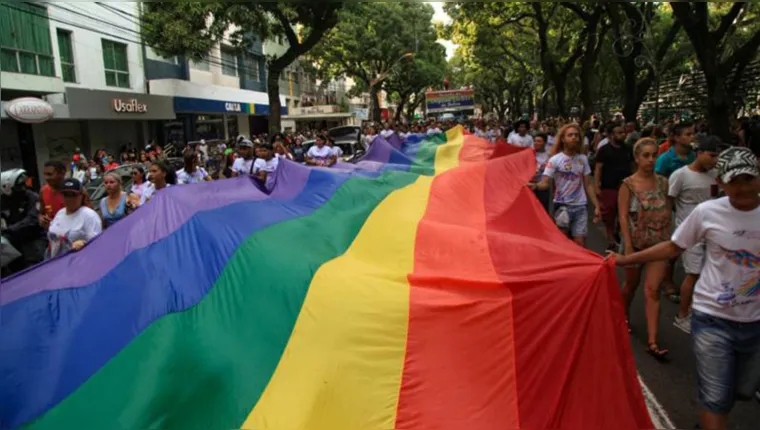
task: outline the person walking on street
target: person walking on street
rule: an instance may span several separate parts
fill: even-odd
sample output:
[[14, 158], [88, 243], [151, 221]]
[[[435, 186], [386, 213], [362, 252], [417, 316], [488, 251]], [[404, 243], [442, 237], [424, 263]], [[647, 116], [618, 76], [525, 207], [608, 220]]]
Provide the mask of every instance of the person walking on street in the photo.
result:
[[696, 157], [692, 149], [695, 138], [694, 126], [690, 123], [679, 123], [674, 126], [672, 135], [673, 143], [669, 150], [658, 157], [655, 168], [656, 173], [669, 179], [672, 174], [677, 170], [694, 162]]
[[564, 233], [568, 235], [580, 246], [585, 246], [585, 241], [588, 231], [588, 199], [594, 206], [594, 223], [600, 219], [600, 207], [590, 179], [591, 171], [587, 157], [581, 153], [581, 128], [576, 124], [569, 124], [560, 129], [555, 147], [555, 154], [549, 160], [540, 183], [527, 185], [534, 190], [548, 190], [554, 180], [555, 190], [554, 195], [555, 211], [554, 218], [557, 225]]
[[47, 161], [44, 166], [43, 175], [47, 183], [41, 187], [40, 198], [39, 223], [42, 228], [47, 231], [53, 218], [64, 206], [63, 196], [61, 193], [61, 189], [65, 180], [66, 171], [66, 167], [62, 162], [56, 161]]
[[61, 191], [64, 207], [58, 211], [50, 224], [48, 232], [48, 248], [46, 254], [46, 259], [54, 258], [70, 251], [79, 251], [90, 241], [102, 232], [102, 221], [96, 212], [85, 205], [85, 201], [82, 184], [77, 179], [69, 179], [62, 182]]
[[[692, 146], [695, 140], [695, 129], [692, 123], [682, 122], [672, 126], [670, 136], [671, 147], [665, 152], [658, 156], [655, 168], [656, 173], [669, 179], [673, 172], [694, 162], [696, 157], [693, 151]], [[673, 268], [676, 262], [671, 262], [663, 282], [663, 286], [666, 295], [671, 302], [680, 303], [681, 299], [680, 295], [673, 281]]]
[[[670, 179], [668, 197], [674, 201], [672, 205], [675, 209], [675, 217], [676, 227], [680, 226], [684, 221], [698, 205], [717, 196], [718, 187], [714, 170], [719, 154], [719, 149], [722, 144], [719, 138], [714, 136], [702, 136], [695, 147], [696, 158], [693, 163], [674, 172]], [[680, 305], [678, 314], [675, 319], [674, 325], [686, 333], [691, 333], [690, 313], [692, 302], [693, 289], [703, 268], [705, 254], [704, 243], [701, 242], [695, 246], [684, 251], [681, 257], [686, 275], [680, 287]]]
[[[619, 219], [626, 255], [650, 248], [668, 239], [671, 233], [672, 219], [672, 210], [667, 196], [668, 190], [668, 180], [654, 173], [654, 167], [657, 151], [657, 142], [646, 138], [638, 141], [634, 147], [634, 154], [638, 167], [636, 172], [624, 180], [619, 192]], [[657, 340], [658, 334], [660, 307], [660, 285], [667, 270], [668, 263], [661, 261], [648, 262], [644, 267], [627, 267], [623, 292], [626, 314], [630, 312], [630, 307], [641, 280], [642, 269], [646, 269], [644, 282], [646, 305], [646, 315], [648, 339], [648, 353], [657, 359], [665, 359], [670, 351], [660, 347]]]
[[734, 147], [720, 153], [717, 164], [718, 181], [727, 196], [699, 204], [680, 225], [670, 240], [640, 252], [625, 256], [610, 254], [618, 266], [628, 266], [672, 259], [703, 241], [706, 249], [705, 264], [694, 291], [692, 318], [692, 343], [696, 360], [701, 427], [705, 430], [727, 430], [729, 415], [737, 400], [751, 400], [760, 384], [760, 265], [760, 170], [756, 156], [748, 148]]
[[625, 129], [620, 125], [616, 125], [610, 131], [609, 144], [605, 145], [597, 152], [594, 177], [596, 188], [601, 206], [601, 214], [605, 229], [608, 246], [607, 250], [616, 250], [619, 246], [617, 242], [618, 198], [618, 193], [624, 179], [630, 176], [632, 172], [633, 161], [632, 150], [625, 144], [626, 134]]
[[[534, 139], [534, 149], [535, 153], [537, 170], [536, 175], [531, 182], [533, 185], [540, 183], [543, 179], [544, 172], [550, 158], [546, 148], [547, 135], [543, 134], [537, 134]], [[551, 197], [549, 188], [545, 190], [533, 189], [534, 193], [548, 214], [550, 210], [550, 203]]]

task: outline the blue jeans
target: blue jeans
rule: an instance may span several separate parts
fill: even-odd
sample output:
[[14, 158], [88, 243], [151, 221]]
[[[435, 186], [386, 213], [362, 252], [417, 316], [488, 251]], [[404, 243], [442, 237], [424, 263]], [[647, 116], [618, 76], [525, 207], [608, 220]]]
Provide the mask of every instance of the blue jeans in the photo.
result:
[[[577, 238], [586, 237], [588, 232], [588, 207], [585, 205], [567, 205], [555, 203], [555, 222], [560, 229], [569, 231], [571, 238]], [[566, 212], [567, 216], [561, 216], [563, 211]]]
[[709, 412], [720, 415], [729, 414], [737, 400], [751, 400], [755, 392], [760, 386], [760, 322], [743, 323], [735, 322], [712, 316], [695, 310], [692, 317], [692, 338], [694, 351], [696, 358], [698, 378], [698, 399], [702, 407]]

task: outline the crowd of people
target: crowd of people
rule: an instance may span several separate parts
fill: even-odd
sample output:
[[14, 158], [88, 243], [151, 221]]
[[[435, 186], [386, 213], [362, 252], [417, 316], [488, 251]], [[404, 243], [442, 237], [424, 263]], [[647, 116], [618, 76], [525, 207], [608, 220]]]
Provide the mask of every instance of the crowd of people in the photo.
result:
[[[705, 428], [723, 429], [735, 399], [752, 395], [760, 383], [760, 166], [743, 133], [729, 143], [709, 134], [705, 124], [672, 120], [640, 129], [635, 121], [612, 120], [603, 124], [594, 119], [584, 123], [560, 119], [507, 122], [472, 120], [463, 123], [470, 133], [491, 141], [530, 149], [535, 153], [537, 172], [528, 185], [561, 231], [580, 246], [585, 246], [590, 220], [603, 224], [609, 254], [626, 270], [622, 293], [626, 314], [643, 277], [649, 354], [658, 360], [666, 360], [670, 351], [661, 345], [658, 334], [662, 293], [681, 307], [673, 325], [693, 336], [698, 368], [700, 400]], [[17, 264], [23, 268], [39, 261], [39, 254], [49, 259], [84, 247], [90, 240], [148, 202], [165, 187], [249, 175], [268, 188], [281, 158], [320, 167], [335, 166], [343, 154], [326, 133], [288, 133], [272, 136], [242, 136], [211, 148], [203, 141], [184, 149], [182, 169], [172, 169], [159, 146], [121, 153], [120, 163], [133, 165], [130, 189], [124, 189], [120, 175], [108, 173], [121, 164], [104, 151], [97, 151], [90, 160], [77, 151], [70, 166], [54, 161], [44, 164], [45, 183], [39, 197], [25, 186], [24, 174], [3, 177], [3, 191], [14, 209], [4, 215], [6, 226], [3, 231], [25, 256]], [[458, 124], [453, 121], [429, 120], [408, 125], [370, 124], [363, 131], [363, 143], [368, 148], [378, 136], [387, 138], [395, 133], [403, 139], [412, 134], [437, 135]], [[102, 176], [106, 194], [93, 209], [85, 189], [86, 182]], [[686, 275], [679, 289], [673, 284], [673, 267], [680, 256]], [[306, 149], [303, 142], [313, 135], [315, 143]], [[206, 169], [219, 163], [213, 175]]]

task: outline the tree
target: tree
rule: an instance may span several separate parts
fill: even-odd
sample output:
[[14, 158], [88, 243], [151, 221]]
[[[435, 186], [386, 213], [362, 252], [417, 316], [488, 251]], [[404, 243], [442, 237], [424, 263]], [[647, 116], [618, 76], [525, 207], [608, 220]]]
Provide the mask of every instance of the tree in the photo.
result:
[[760, 47], [760, 27], [757, 23], [760, 12], [760, 5], [754, 2], [713, 3], [703, 2], [669, 2], [674, 14], [688, 36], [705, 79], [707, 90], [707, 119], [712, 132], [726, 139], [731, 139], [731, 117], [736, 111], [738, 100], [733, 96], [737, 93], [748, 65], [756, 58]]
[[447, 65], [444, 46], [434, 42], [424, 44], [411, 61], [404, 62], [393, 70], [386, 79], [384, 87], [387, 93], [395, 97], [398, 103], [395, 118], [396, 123], [400, 120], [405, 108], [408, 117], [413, 114], [414, 110], [420, 105], [428, 88], [441, 86], [446, 75]]
[[272, 36], [282, 36], [288, 41], [289, 47], [282, 55], [268, 59], [267, 70], [267, 89], [269, 100], [269, 133], [273, 134], [280, 131], [281, 117], [281, 106], [279, 90], [279, 79], [282, 71], [315, 46], [337, 23], [338, 12], [342, 6], [342, 2], [195, 2], [172, 1], [168, 2], [146, 2], [143, 18], [145, 41], [161, 55], [169, 56], [182, 55], [198, 60], [204, 59], [212, 47], [223, 41], [239, 48], [245, 47], [256, 37], [263, 39]]
[[338, 25], [310, 52], [309, 57], [317, 66], [321, 79], [330, 79], [342, 75], [350, 76], [366, 88], [370, 94], [370, 119], [380, 122], [379, 93], [383, 88], [386, 81], [396, 68], [413, 59], [415, 52], [422, 52], [429, 43], [435, 43], [436, 35], [431, 23], [434, 12], [430, 5], [416, 2], [356, 2], [348, 5], [340, 12]]
[[653, 84], [659, 89], [663, 72], [684, 63], [687, 53], [678, 37], [681, 33], [681, 24], [666, 13], [666, 8], [659, 4], [650, 2], [635, 3], [625, 2], [609, 2], [607, 6], [615, 37], [612, 53], [616, 58], [622, 72], [624, 91], [623, 113], [626, 118], [636, 118], [639, 109]]

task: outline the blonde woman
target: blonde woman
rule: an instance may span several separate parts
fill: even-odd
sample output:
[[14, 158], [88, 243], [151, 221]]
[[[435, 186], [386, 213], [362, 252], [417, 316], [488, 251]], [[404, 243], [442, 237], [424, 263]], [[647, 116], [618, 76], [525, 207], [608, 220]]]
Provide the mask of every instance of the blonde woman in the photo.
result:
[[[639, 140], [634, 146], [634, 156], [638, 167], [636, 172], [624, 180], [618, 195], [619, 221], [625, 247], [625, 255], [631, 255], [669, 240], [672, 229], [672, 204], [668, 196], [668, 179], [654, 173], [658, 150], [658, 143], [653, 139], [645, 138]], [[669, 265], [668, 261], [652, 261], [641, 267], [630, 267], [626, 269], [626, 278], [623, 288], [623, 296], [627, 314], [641, 279], [642, 269], [646, 269], [644, 283], [645, 287], [646, 313], [648, 340], [648, 353], [658, 360], [665, 360], [669, 351], [660, 347], [657, 342], [660, 308], [660, 285], [664, 278]]]

